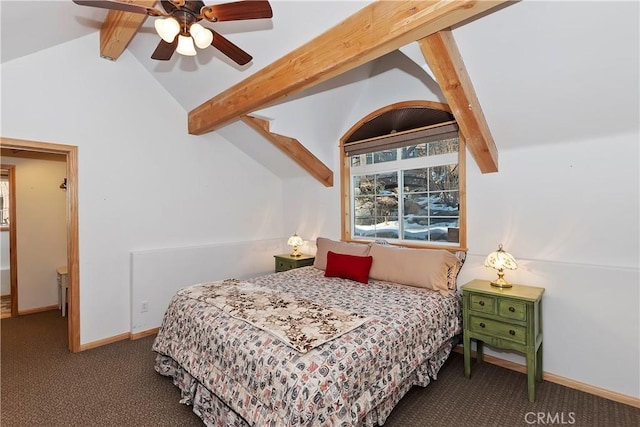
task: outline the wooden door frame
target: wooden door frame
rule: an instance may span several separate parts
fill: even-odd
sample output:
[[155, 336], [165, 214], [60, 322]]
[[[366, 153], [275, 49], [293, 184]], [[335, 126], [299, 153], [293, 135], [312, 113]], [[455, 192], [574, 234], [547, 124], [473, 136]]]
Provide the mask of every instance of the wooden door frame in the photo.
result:
[[[68, 302], [69, 306], [68, 315], [68, 347], [71, 352], [80, 352], [80, 321], [79, 290], [80, 286], [79, 277], [79, 241], [78, 218], [78, 147], [60, 144], [39, 142], [10, 138], [0, 137], [0, 147], [4, 148], [46, 153], [61, 154], [66, 156], [66, 175], [67, 180], [66, 201], [67, 247], [68, 287]], [[12, 254], [17, 257], [15, 249]]]

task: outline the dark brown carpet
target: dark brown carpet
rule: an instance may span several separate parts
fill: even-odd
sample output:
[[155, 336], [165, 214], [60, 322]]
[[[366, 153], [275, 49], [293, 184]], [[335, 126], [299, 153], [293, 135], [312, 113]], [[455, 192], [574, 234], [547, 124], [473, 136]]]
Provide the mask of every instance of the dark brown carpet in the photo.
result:
[[[203, 426], [190, 407], [179, 404], [179, 393], [170, 380], [155, 373], [153, 367], [154, 355], [150, 349], [153, 337], [132, 341], [124, 341], [76, 354], [69, 353], [66, 344], [66, 320], [57, 310], [1, 320], [0, 423], [1, 427], [62, 426]], [[441, 371], [437, 381], [423, 389], [414, 387], [399, 404], [386, 422], [384, 427], [453, 426], [503, 426], [558, 425], [618, 427], [634, 427], [640, 425], [640, 409], [614, 402], [547, 382], [539, 385], [536, 403], [529, 403], [526, 396], [526, 375], [487, 364], [475, 365], [471, 381], [463, 377], [462, 355], [454, 353]]]

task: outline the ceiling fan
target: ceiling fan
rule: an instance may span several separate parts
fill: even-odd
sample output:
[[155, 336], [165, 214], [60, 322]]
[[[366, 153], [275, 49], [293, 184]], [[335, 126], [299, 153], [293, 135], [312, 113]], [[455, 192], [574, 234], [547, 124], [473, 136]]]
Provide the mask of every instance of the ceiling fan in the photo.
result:
[[168, 0], [159, 1], [165, 12], [158, 9], [114, 0], [72, 0], [78, 5], [102, 8], [134, 13], [139, 13], [157, 17], [154, 27], [162, 39], [150, 58], [158, 60], [169, 60], [175, 51], [182, 55], [193, 56], [197, 54], [194, 45], [201, 49], [212, 45], [239, 65], [246, 65], [253, 57], [213, 30], [202, 26], [197, 22], [203, 19], [211, 22], [215, 22], [269, 18], [273, 16], [271, 6], [267, 0], [244, 0], [208, 6], [202, 1]]

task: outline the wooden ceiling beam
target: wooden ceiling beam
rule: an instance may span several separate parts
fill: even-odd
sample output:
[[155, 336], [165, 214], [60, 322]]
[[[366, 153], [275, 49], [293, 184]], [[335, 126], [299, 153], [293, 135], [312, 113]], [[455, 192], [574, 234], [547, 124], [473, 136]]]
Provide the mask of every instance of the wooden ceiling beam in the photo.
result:
[[[121, 55], [137, 32], [140, 27], [147, 17], [145, 14], [125, 12], [113, 10], [110, 9], [100, 31], [100, 56], [107, 59], [115, 60]], [[121, 2], [134, 3], [141, 6], [153, 7], [157, 0], [120, 0]]]
[[451, 30], [442, 30], [418, 41], [420, 48], [444, 95], [465, 139], [468, 148], [483, 173], [498, 172], [498, 152], [466, 68], [453, 36]]
[[317, 158], [296, 139], [270, 132], [270, 126], [268, 121], [251, 116], [241, 116], [241, 120], [259, 133], [314, 177], [320, 182], [327, 187], [333, 187], [333, 171]]
[[493, 8], [511, 2], [511, 0], [480, 1], [474, 0], [441, 0], [429, 1], [400, 0], [373, 2], [329, 30], [192, 110], [188, 115], [188, 133], [199, 135], [212, 131], [243, 116], [350, 70], [384, 55], [405, 45], [484, 13]]

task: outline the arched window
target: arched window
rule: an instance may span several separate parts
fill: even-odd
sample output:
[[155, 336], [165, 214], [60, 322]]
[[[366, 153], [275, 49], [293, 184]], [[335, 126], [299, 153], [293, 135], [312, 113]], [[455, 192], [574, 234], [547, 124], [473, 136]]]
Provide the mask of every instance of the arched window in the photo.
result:
[[466, 249], [465, 182], [465, 146], [454, 117], [446, 104], [427, 101], [408, 101], [387, 106], [368, 115], [355, 124], [341, 139], [342, 220], [342, 236], [344, 240], [370, 240], [383, 239], [406, 246], [434, 246], [455, 249]]

